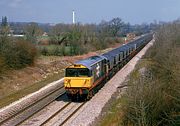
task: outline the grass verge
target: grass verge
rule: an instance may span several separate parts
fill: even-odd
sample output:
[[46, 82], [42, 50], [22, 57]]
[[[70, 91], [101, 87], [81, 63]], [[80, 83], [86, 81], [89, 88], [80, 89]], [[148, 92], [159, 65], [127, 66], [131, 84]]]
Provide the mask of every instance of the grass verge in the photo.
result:
[[[113, 101], [112, 98], [109, 103], [103, 108], [103, 113], [96, 123], [96, 126], [120, 126], [121, 122], [121, 118], [123, 113], [122, 113], [121, 109], [122, 109], [121, 103], [122, 105], [123, 99], [119, 98]], [[117, 93], [115, 96], [114, 94], [114, 100], [116, 96], [117, 98]]]
[[[156, 40], [152, 48], [148, 50], [142, 61], [137, 65], [135, 69], [131, 74], [128, 79], [128, 87], [126, 91], [122, 96], [123, 102], [121, 100], [118, 104], [119, 99], [113, 102], [110, 108], [110, 115], [109, 112], [103, 117], [104, 122], [100, 123], [103, 125], [107, 124], [111, 126], [172, 126], [180, 126], [180, 77], [179, 79], [180, 71], [180, 24], [176, 23], [169, 23], [171, 24], [164, 25], [158, 30], [155, 36]], [[120, 108], [116, 107], [120, 104]]]
[[17, 100], [18, 99], [19, 99], [25, 96], [38, 90], [50, 83], [54, 81], [59, 80], [59, 79], [64, 77], [64, 72], [60, 72], [57, 74], [53, 74], [55, 75], [50, 76], [43, 80], [34, 84], [33, 84], [30, 86], [20, 90], [7, 96], [2, 98], [1, 100], [0, 98], [0, 108], [1, 108]]

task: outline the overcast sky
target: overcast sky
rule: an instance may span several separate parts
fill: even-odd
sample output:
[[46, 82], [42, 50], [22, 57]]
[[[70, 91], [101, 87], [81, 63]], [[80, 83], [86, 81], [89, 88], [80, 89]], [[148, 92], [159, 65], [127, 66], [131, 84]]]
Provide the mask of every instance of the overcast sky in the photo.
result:
[[110, 20], [115, 17], [119, 17], [123, 19], [123, 21], [128, 22], [132, 24], [136, 24], [153, 22], [154, 20], [161, 21], [171, 21], [180, 18], [180, 0], [0, 0], [0, 16], [7, 16], [9, 21], [26, 22], [30, 22], [35, 21], [33, 22], [50, 23], [72, 23], [72, 10], [75, 10], [76, 14], [76, 21], [83, 23], [98, 23], [102, 20]]

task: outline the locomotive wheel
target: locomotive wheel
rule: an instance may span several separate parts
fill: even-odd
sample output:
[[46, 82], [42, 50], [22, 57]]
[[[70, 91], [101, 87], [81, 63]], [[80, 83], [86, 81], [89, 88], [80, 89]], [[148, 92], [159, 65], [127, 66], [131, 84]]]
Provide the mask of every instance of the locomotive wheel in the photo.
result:
[[87, 97], [87, 100], [90, 100], [94, 95], [94, 90], [92, 90], [88, 93]]

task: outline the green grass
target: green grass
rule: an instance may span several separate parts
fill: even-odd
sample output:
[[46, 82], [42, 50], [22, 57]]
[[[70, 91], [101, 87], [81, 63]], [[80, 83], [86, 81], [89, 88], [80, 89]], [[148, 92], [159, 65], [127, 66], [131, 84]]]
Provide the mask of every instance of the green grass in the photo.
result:
[[111, 103], [110, 104], [110, 105], [104, 116], [103, 115], [101, 121], [96, 125], [99, 126], [120, 126], [121, 122], [122, 113], [121, 112], [121, 105], [123, 101], [124, 100], [120, 98], [116, 100]]
[[42, 48], [45, 47], [49, 50], [52, 50], [57, 47], [60, 48], [63, 46], [59, 45], [41, 45], [38, 47]]
[[43, 49], [46, 49], [47, 50], [47, 54], [45, 54], [49, 56], [52, 55], [57, 55], [61, 56], [66, 55], [70, 55], [70, 46], [66, 46], [56, 45], [40, 45], [42, 46], [38, 46], [38, 51], [39, 49], [42, 54]]
[[37, 39], [49, 39], [51, 37], [47, 36], [38, 36]]
[[45, 79], [41, 81], [31, 85], [31, 86], [25, 88], [14, 93], [2, 98], [1, 100], [0, 98], [0, 108], [1, 108], [21, 98], [25, 96], [38, 90], [48, 84], [54, 81], [59, 80], [59, 79], [64, 77], [64, 72], [60, 72], [57, 74], [53, 74], [55, 75], [50, 76]]

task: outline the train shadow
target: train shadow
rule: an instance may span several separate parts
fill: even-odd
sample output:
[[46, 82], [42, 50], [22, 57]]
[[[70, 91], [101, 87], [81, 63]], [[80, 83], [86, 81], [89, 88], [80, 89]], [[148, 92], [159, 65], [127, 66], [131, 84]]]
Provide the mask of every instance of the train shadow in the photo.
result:
[[63, 94], [54, 100], [59, 101], [70, 102], [70, 98], [69, 100], [66, 94]]
[[54, 100], [59, 101], [68, 102], [72, 102], [81, 103], [87, 101], [84, 99], [72, 99], [74, 100], [67, 98], [69, 97], [65, 94], [67, 93], [65, 93], [63, 94]]

